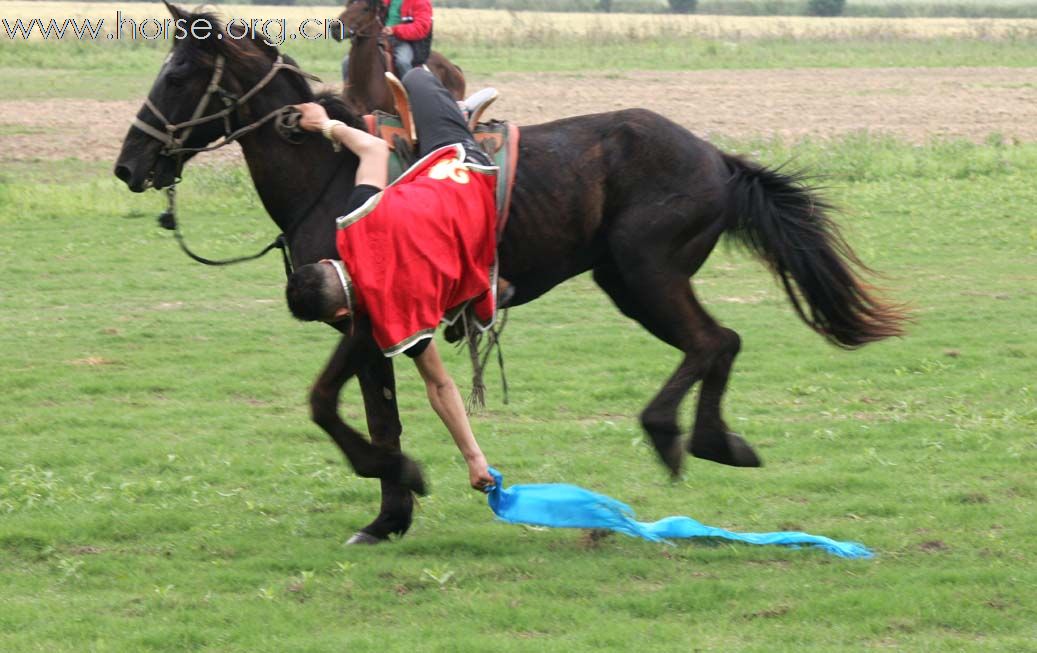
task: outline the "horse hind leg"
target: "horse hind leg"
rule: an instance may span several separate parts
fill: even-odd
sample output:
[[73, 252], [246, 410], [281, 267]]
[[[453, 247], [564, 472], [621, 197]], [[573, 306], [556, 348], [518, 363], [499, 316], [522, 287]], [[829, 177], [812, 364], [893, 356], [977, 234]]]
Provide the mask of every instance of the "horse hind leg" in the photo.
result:
[[[677, 422], [677, 409], [680, 402], [697, 379], [686, 358], [641, 415], [641, 423], [661, 460], [674, 476], [679, 475], [682, 464], [683, 452], [680, 442], [680, 432]], [[658, 338], [671, 344], [664, 322], [658, 320], [642, 303], [635, 293], [631, 291], [614, 265], [608, 264], [595, 268], [593, 276], [597, 284], [602, 288], [623, 314], [639, 323]]]
[[644, 296], [629, 286], [615, 265], [611, 263], [594, 268], [594, 280], [606, 293], [624, 315], [637, 321], [655, 337], [679, 349], [685, 349], [684, 357], [664, 386], [652, 399], [641, 413], [641, 424], [656, 452], [673, 476], [679, 475], [684, 452], [680, 443], [680, 428], [677, 423], [677, 413], [680, 403], [703, 373], [697, 357], [679, 344], [684, 339], [679, 337], [674, 324], [680, 320], [667, 311], [653, 310], [644, 302]]
[[685, 281], [682, 292], [675, 290], [672, 294], [676, 311], [683, 315], [670, 322], [675, 326], [673, 338], [665, 340], [685, 353], [684, 358], [662, 389], [643, 411], [641, 421], [662, 455], [661, 446], [671, 447], [678, 441], [679, 433], [676, 421], [680, 402], [695, 383], [701, 381], [701, 385], [692, 434], [687, 443], [687, 451], [696, 457], [736, 467], [759, 467], [762, 463], [751, 446], [740, 436], [730, 431], [721, 415], [721, 404], [734, 359], [740, 348], [740, 338], [735, 331], [718, 325], [697, 301], [689, 283]]
[[[665, 340], [683, 351], [685, 356], [664, 386], [643, 411], [641, 417], [642, 424], [660, 453], [680, 444], [677, 416], [681, 402], [696, 382], [701, 382], [699, 397], [692, 434], [687, 443], [687, 451], [696, 457], [737, 467], [758, 467], [761, 463], [751, 446], [743, 439], [729, 430], [721, 415], [720, 407], [734, 359], [740, 347], [740, 338], [734, 331], [718, 325], [697, 301], [689, 283], [684, 282], [682, 292], [675, 290], [672, 296], [681, 316], [670, 323], [675, 324], [674, 337]], [[669, 460], [673, 460], [673, 454], [668, 452]]]
[[720, 414], [720, 405], [734, 358], [740, 348], [740, 339], [734, 331], [719, 326], [697, 301], [686, 275], [658, 270], [638, 273], [635, 269], [621, 272], [612, 265], [595, 271], [595, 279], [625, 315], [636, 320], [657, 337], [683, 352], [684, 356], [677, 368], [641, 414], [641, 422], [661, 459], [674, 475], [679, 474], [682, 457], [678, 416], [680, 404], [696, 382], [703, 381], [693, 432], [686, 449], [694, 456], [733, 466], [760, 466], [759, 458], [743, 439], [729, 431]]
[[740, 436], [730, 431], [721, 414], [721, 403], [734, 360], [740, 349], [740, 338], [735, 331], [716, 325], [719, 342], [717, 350], [702, 380], [692, 435], [687, 444], [687, 451], [695, 457], [737, 467], [762, 467], [762, 462], [751, 446]]

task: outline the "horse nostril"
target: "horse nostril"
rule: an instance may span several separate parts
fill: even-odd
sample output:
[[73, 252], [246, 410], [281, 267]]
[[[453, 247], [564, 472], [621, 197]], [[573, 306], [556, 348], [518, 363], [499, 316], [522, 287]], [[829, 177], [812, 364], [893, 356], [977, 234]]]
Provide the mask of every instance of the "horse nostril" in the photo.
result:
[[117, 165], [114, 170], [115, 176], [122, 181], [127, 184], [131, 181], [132, 173], [128, 166], [124, 165]]

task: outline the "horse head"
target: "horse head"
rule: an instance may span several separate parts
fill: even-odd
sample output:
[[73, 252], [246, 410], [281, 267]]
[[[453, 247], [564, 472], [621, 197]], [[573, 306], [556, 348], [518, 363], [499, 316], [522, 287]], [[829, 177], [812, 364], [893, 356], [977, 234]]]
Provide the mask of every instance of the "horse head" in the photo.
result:
[[377, 37], [381, 32], [384, 22], [385, 6], [381, 0], [350, 0], [346, 5], [344, 10], [338, 17], [339, 30], [333, 30], [331, 34], [337, 40], [341, 41], [347, 36], [352, 39]]
[[[187, 12], [174, 5], [166, 3], [176, 25], [182, 27], [125, 139], [113, 173], [136, 193], [151, 187], [162, 188], [176, 183], [186, 162], [197, 150], [257, 119], [254, 95], [271, 80], [274, 67], [282, 64], [277, 49], [244, 29], [226, 29], [213, 14]], [[279, 106], [312, 99], [312, 90], [290, 62], [293, 97], [284, 96]]]

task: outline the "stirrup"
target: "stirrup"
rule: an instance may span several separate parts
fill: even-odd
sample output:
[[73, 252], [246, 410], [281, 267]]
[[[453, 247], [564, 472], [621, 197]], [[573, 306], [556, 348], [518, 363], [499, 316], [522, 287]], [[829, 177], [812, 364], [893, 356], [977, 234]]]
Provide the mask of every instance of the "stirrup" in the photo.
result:
[[490, 105], [499, 97], [499, 92], [494, 87], [487, 87], [471, 95], [462, 102], [467, 119], [467, 124], [470, 131], [473, 131]]
[[411, 146], [414, 146], [417, 140], [416, 130], [411, 111], [409, 99], [407, 92], [401, 81], [392, 73], [387, 71], [385, 74], [386, 80], [393, 96], [395, 105], [400, 119]]
[[498, 289], [496, 300], [496, 307], [499, 309], [508, 308], [515, 294], [516, 290], [514, 285], [509, 284], [506, 287]]

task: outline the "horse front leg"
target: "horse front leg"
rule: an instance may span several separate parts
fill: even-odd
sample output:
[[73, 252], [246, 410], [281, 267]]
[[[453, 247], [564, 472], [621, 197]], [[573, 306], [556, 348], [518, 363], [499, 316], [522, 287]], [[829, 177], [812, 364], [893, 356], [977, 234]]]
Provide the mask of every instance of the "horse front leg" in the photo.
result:
[[368, 441], [358, 432], [344, 422], [338, 413], [338, 404], [341, 391], [347, 381], [382, 355], [375, 345], [369, 334], [358, 333], [354, 336], [345, 336], [336, 348], [326, 366], [311, 389], [310, 398], [312, 420], [327, 432], [346, 457], [355, 472], [361, 477], [378, 478], [421, 495], [425, 495], [425, 485], [419, 466], [396, 449], [377, 446]]
[[[372, 441], [379, 448], [395, 451], [401, 451], [400, 438], [402, 430], [396, 399], [394, 371], [392, 360], [383, 356], [377, 356], [357, 372], [364, 401], [368, 427]], [[410, 488], [387, 479], [381, 479], [382, 498], [380, 512], [374, 520], [350, 538], [346, 544], [375, 544], [389, 539], [391, 534], [404, 535], [412, 524], [413, 496]]]

